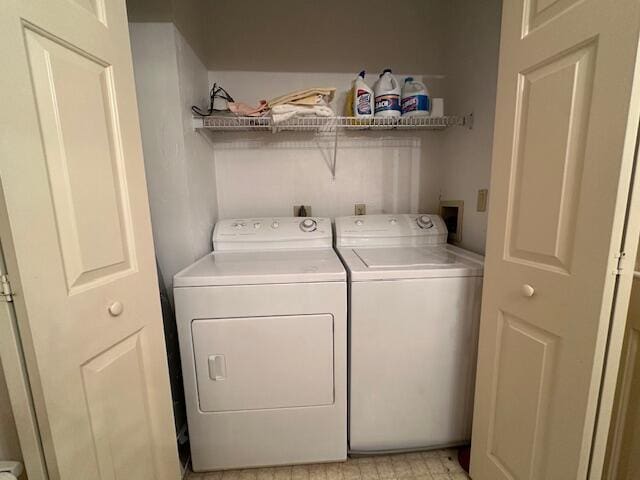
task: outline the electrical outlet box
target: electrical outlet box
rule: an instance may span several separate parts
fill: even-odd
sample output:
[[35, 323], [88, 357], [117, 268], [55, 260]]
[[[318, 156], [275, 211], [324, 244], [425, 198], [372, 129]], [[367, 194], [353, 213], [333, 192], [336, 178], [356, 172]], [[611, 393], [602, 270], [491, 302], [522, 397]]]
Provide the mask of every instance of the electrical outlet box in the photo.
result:
[[479, 191], [478, 189], [477, 200], [477, 212], [485, 212], [487, 208], [487, 204], [488, 190], [486, 189], [480, 189]]
[[296, 217], [308, 217], [312, 216], [312, 210], [311, 206], [307, 205], [294, 205], [293, 208], [293, 216]]
[[445, 223], [448, 231], [448, 242], [456, 244], [462, 242], [462, 231], [463, 219], [464, 201], [460, 200], [440, 200], [440, 215]]
[[366, 204], [355, 204], [354, 209], [354, 215], [366, 215]]

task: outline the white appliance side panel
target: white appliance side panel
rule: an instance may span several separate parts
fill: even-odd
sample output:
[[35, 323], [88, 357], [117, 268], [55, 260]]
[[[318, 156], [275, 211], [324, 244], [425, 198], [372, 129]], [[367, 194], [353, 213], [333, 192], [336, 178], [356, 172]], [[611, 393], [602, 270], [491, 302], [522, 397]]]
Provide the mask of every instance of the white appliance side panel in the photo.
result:
[[[252, 285], [176, 288], [174, 294], [182, 363], [193, 470], [198, 471], [336, 461], [346, 460], [347, 451], [347, 301], [346, 282]], [[222, 412], [203, 412], [199, 409], [191, 324], [194, 319], [244, 317], [313, 315], [332, 314], [334, 327], [334, 401], [331, 405]]]
[[482, 283], [481, 276], [433, 279], [359, 282], [351, 285], [351, 361], [350, 450], [359, 452], [451, 445], [468, 441], [471, 431], [478, 328]]
[[192, 322], [192, 333], [200, 409], [205, 412], [245, 410], [326, 405], [333, 404], [333, 316], [329, 314], [312, 315], [271, 316], [196, 320]]

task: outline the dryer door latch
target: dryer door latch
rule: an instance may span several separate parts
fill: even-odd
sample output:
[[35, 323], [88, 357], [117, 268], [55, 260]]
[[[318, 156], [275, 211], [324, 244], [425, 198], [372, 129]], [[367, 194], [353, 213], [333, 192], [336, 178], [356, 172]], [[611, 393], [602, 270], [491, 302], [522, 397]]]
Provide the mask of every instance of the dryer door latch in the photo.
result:
[[218, 354], [213, 354], [208, 357], [208, 366], [210, 379], [214, 381], [221, 381], [226, 379], [226, 360], [224, 355]]

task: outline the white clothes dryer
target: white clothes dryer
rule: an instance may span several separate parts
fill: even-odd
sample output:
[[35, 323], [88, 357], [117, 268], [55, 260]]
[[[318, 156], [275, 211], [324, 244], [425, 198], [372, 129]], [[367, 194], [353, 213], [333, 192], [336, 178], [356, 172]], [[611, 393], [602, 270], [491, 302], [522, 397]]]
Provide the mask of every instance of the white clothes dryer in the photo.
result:
[[214, 251], [179, 273], [174, 277], [174, 294], [183, 372], [193, 469], [197, 471], [345, 460], [347, 451], [347, 417], [346, 273], [332, 246], [332, 221], [324, 218], [248, 218], [221, 221], [216, 224], [213, 236]]
[[442, 219], [435, 215], [370, 215], [336, 218], [336, 248], [347, 268], [349, 279], [349, 336], [350, 372], [349, 446], [352, 453], [399, 451], [451, 446], [468, 442], [470, 438], [483, 268], [483, 257], [447, 244], [447, 229]]

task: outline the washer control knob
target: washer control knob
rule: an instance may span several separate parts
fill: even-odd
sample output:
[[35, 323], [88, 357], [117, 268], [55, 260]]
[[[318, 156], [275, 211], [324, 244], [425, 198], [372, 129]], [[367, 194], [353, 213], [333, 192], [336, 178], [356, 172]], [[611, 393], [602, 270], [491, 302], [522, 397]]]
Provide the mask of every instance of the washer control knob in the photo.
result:
[[433, 223], [431, 219], [428, 215], [422, 215], [418, 217], [416, 221], [418, 226], [423, 229], [427, 229], [433, 227]]
[[364, 224], [364, 221], [359, 219], [355, 221], [355, 224], [358, 226], [360, 226]]
[[232, 226], [236, 229], [240, 229], [244, 227], [245, 225], [244, 223], [240, 222], [235, 222]]
[[273, 221], [273, 223], [271, 225], [272, 228], [275, 229], [279, 228], [280, 224], [278, 221]]
[[255, 222], [253, 225], [254, 229], [258, 229], [261, 228], [261, 223], [259, 222]]
[[312, 232], [316, 230], [317, 228], [317, 222], [314, 220], [310, 218], [305, 218], [299, 225], [301, 230], [305, 232]]
[[397, 224], [397, 221], [399, 221], [395, 218], [391, 218], [389, 221], [389, 223], [393, 225]]

